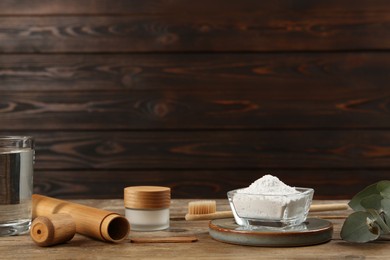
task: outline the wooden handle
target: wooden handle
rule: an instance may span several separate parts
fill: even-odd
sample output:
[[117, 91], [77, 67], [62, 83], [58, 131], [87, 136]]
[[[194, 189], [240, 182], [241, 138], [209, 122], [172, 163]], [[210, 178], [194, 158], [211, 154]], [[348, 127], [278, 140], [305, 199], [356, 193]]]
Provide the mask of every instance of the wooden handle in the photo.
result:
[[343, 215], [311, 215], [310, 218], [314, 218], [329, 219], [345, 219], [349, 216], [345, 214]]
[[334, 204], [321, 204], [311, 205], [310, 210], [310, 212], [330, 211], [343, 210], [345, 210], [349, 208], [348, 204], [342, 203], [336, 203]]
[[136, 243], [185, 243], [194, 242], [198, 240], [197, 237], [193, 236], [177, 236], [175, 237], [153, 237], [135, 238], [131, 238], [131, 242]]
[[32, 197], [33, 213], [33, 217], [44, 216], [57, 213], [66, 213], [72, 216], [73, 219], [76, 224], [76, 232], [84, 235], [105, 241], [116, 242], [120, 242], [127, 238], [130, 230], [130, 225], [126, 218], [116, 213], [79, 204], [35, 194], [33, 194]]
[[196, 220], [210, 220], [215, 219], [228, 218], [233, 217], [233, 215], [232, 211], [221, 211], [217, 212], [209, 214], [196, 214], [198, 215], [192, 214], [186, 214], [185, 219], [189, 221]]
[[[233, 215], [232, 211], [217, 211], [217, 212], [209, 214], [186, 214], [184, 218], [188, 221], [203, 220], [209, 220], [225, 218], [229, 218], [233, 217]], [[310, 208], [310, 212], [333, 211], [338, 210], [345, 210], [349, 208], [348, 204], [336, 203], [334, 204], [323, 204], [311, 205]]]

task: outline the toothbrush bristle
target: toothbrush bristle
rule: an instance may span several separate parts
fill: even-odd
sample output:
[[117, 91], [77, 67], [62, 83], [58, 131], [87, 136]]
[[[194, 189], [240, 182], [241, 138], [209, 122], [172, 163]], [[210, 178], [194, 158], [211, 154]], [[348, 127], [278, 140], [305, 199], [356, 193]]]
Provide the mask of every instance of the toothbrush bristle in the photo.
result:
[[216, 201], [212, 200], [200, 200], [202, 201], [197, 201], [189, 202], [188, 207], [188, 213], [192, 215], [210, 214], [216, 212]]

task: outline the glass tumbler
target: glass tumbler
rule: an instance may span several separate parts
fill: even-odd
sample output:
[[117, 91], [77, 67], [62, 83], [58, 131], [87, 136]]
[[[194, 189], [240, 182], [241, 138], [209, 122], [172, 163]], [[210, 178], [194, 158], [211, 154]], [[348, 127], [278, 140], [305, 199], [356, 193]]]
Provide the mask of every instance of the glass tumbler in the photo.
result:
[[32, 206], [33, 172], [34, 152], [34, 138], [26, 136], [0, 136], [0, 236], [18, 235], [28, 232], [31, 224]]

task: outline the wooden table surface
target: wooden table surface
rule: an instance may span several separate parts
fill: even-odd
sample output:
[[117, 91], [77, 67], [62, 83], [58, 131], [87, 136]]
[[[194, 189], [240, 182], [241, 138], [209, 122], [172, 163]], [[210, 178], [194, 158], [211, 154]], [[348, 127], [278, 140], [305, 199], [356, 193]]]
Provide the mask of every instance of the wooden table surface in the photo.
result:
[[[339, 259], [390, 259], [390, 239], [363, 244], [353, 244], [342, 241], [339, 234], [345, 217], [350, 211], [340, 211], [321, 213], [321, 216], [325, 216], [334, 223], [334, 233], [331, 242], [318, 245], [302, 247], [285, 247], [281, 248], [269, 247], [254, 247], [234, 245], [219, 242], [212, 239], [208, 233], [208, 221], [196, 221], [190, 222], [183, 220], [186, 212], [188, 200], [173, 200], [171, 208], [171, 226], [169, 230], [153, 232], [130, 232], [130, 237], [163, 236], [173, 236], [194, 235], [198, 238], [198, 242], [188, 243], [131, 243], [127, 240], [119, 244], [101, 242], [78, 234], [70, 241], [65, 244], [45, 248], [36, 246], [28, 235], [5, 237], [0, 237], [0, 259], [151, 259], [156, 258], [175, 259], [200, 258], [219, 259], [300, 259], [304, 258]], [[124, 214], [123, 200], [76, 200], [75, 202]], [[226, 200], [217, 200], [218, 210], [227, 210], [228, 206]], [[313, 203], [328, 203], [336, 201], [316, 201]], [[312, 216], [319, 216], [319, 212]]]

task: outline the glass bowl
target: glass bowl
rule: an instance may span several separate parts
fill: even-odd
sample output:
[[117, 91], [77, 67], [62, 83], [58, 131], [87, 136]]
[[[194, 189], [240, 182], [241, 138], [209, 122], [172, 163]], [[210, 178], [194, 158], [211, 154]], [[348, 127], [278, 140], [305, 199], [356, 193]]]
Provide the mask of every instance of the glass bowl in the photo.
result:
[[292, 194], [284, 195], [255, 194], [243, 193], [238, 189], [230, 191], [227, 194], [230, 206], [232, 210], [236, 223], [241, 226], [245, 226], [250, 228], [263, 227], [274, 227], [278, 228], [283, 227], [289, 227], [301, 224], [305, 221], [309, 211], [313, 196], [314, 190], [310, 188], [294, 188], [298, 191]]

